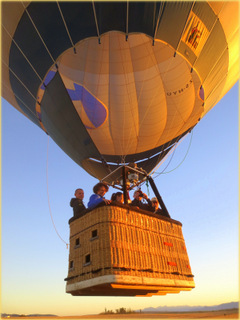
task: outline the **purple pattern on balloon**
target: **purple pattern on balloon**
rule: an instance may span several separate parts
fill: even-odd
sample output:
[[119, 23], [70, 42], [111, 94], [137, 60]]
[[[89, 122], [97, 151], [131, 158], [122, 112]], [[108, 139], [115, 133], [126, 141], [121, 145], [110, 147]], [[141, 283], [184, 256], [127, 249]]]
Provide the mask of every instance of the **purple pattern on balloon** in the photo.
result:
[[199, 91], [199, 95], [202, 100], [204, 101], [204, 90], [202, 86], [201, 86]]
[[75, 83], [74, 84], [75, 90], [67, 89], [67, 90], [72, 101], [81, 101], [84, 109], [89, 119], [94, 126], [96, 128], [103, 124], [106, 119], [107, 115], [107, 111], [104, 105], [99, 101], [88, 91], [82, 86]]
[[47, 75], [45, 79], [43, 84], [41, 85], [41, 89], [44, 90], [45, 90], [45, 85], [46, 87], [53, 78], [56, 72], [57, 71], [52, 71], [50, 70]]

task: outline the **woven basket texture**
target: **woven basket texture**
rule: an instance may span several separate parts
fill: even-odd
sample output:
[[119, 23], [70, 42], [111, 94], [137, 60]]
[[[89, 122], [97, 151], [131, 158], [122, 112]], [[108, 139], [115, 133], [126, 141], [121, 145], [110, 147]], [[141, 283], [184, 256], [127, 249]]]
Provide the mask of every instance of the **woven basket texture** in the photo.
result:
[[174, 220], [161, 218], [161, 216], [149, 215], [135, 211], [132, 207], [127, 208], [112, 206], [104, 206], [95, 209], [83, 216], [71, 222], [70, 227], [70, 242], [68, 284], [86, 280], [105, 275], [122, 275], [142, 277], [167, 279], [192, 280], [192, 275], [182, 230], [181, 224]]

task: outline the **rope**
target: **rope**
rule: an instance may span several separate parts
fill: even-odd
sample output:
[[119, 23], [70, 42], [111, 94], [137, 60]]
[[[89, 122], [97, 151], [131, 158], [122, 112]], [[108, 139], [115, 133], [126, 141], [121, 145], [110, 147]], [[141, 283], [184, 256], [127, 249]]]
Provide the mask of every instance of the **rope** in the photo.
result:
[[43, 81], [43, 79], [41, 77], [35, 69], [27, 57], [21, 49], [17, 43], [14, 39], [10, 34], [4, 25], [2, 25], [3, 28], [10, 38], [13, 43], [14, 43], [25, 59], [33, 70], [34, 72], [40, 80], [42, 83]]
[[[168, 164], [162, 172], [158, 173], [159, 174], [155, 177], [156, 179], [159, 175], [163, 174], [167, 174], [174, 171], [178, 168], [180, 167], [180, 166], [185, 160], [188, 154], [192, 143], [193, 131], [192, 129], [191, 136], [188, 148], [186, 153], [182, 161], [173, 169], [167, 172], [163, 172], [166, 170], [173, 158], [173, 156], [175, 152], [176, 148], [175, 148], [170, 160]], [[177, 145], [176, 146], [177, 148]]]
[[97, 17], [96, 13], [95, 6], [94, 2], [92, 2], [93, 9], [95, 21], [97, 31], [99, 43], [100, 43], [100, 35], [98, 25]]
[[176, 150], [177, 144], [177, 142], [174, 148], [170, 159], [167, 165], [163, 170], [161, 173], [158, 174], [163, 174], [164, 172], [170, 164], [172, 160]]
[[146, 184], [148, 197], [150, 197], [149, 185], [148, 180], [146, 180]]
[[[210, 34], [211, 36], [212, 31], [214, 28], [216, 24], [219, 20], [219, 17], [222, 11], [226, 4], [225, 1], [222, 5], [221, 9], [220, 10], [216, 16], [216, 18], [210, 30], [209, 29], [208, 39], [207, 37], [205, 44], [209, 38]], [[212, 68], [209, 72], [208, 75], [211, 74], [212, 69], [213, 69], [218, 62], [217, 60], [216, 62]], [[193, 62], [192, 67], [193, 69], [195, 65], [197, 59]], [[223, 51], [222, 55], [228, 47], [228, 44]], [[205, 78], [202, 84], [203, 86], [203, 84], [206, 80], [206, 78]], [[221, 57], [218, 59], [219, 60]]]
[[25, 7], [23, 1], [22, 4], [31, 22], [37, 33], [45, 48], [48, 53], [54, 64], [56, 64], [56, 63], [48, 48], [43, 39], [35, 24], [32, 19], [28, 11], [26, 5]]
[[[22, 100], [21, 99], [18, 95], [14, 93], [15, 98], [16, 98], [20, 101], [21, 101], [21, 102], [32, 115], [36, 118], [36, 114], [30, 109], [31, 108], [27, 106], [23, 100]], [[2, 83], [2, 87], [3, 85], [6, 89], [7, 87], [7, 90], [11, 90], [13, 89], [9, 86], [8, 86], [4, 83]], [[19, 112], [23, 112], [25, 116], [29, 118], [27, 114], [20, 108], [22, 110]], [[3, 60], [2, 62], [4, 63]]]
[[126, 40], [128, 37], [128, 32], [129, 18], [129, 1], [127, 1], [127, 7], [126, 22]]
[[48, 183], [48, 158], [49, 142], [49, 137], [48, 135], [47, 151], [47, 159], [46, 172], [47, 188], [48, 203], [49, 207], [49, 211], [52, 223], [56, 233], [61, 240], [66, 244], [66, 248], [68, 249], [68, 245], [70, 245], [64, 240], [63, 239], [58, 232], [54, 222], [51, 209], [49, 196]]
[[190, 11], [189, 11], [188, 15], [185, 20], [185, 26], [182, 31], [181, 36], [179, 39], [177, 46], [175, 50], [176, 53], [178, 49], [181, 42], [182, 38], [187, 26], [187, 22], [190, 16], [190, 14], [191, 14], [196, 1], [192, 1], [194, 2], [192, 3]]
[[75, 46], [73, 42], [69, 31], [65, 20], [61, 9], [59, 4], [57, 1], [57, 5], [61, 16], [65, 27], [67, 33], [70, 41], [74, 50], [75, 53], [76, 51]]
[[15, 73], [10, 67], [10, 66], [5, 63], [7, 62], [2, 61], [4, 65], [5, 64], [9, 70], [16, 78], [28, 92], [37, 103], [37, 101], [35, 97], [31, 92], [26, 86]]
[[161, 14], [162, 16], [163, 8], [165, 4], [164, 5], [161, 1], [159, 10], [158, 15], [157, 22], [155, 28], [155, 30], [153, 38], [153, 42], [154, 42], [158, 28], [160, 20]]

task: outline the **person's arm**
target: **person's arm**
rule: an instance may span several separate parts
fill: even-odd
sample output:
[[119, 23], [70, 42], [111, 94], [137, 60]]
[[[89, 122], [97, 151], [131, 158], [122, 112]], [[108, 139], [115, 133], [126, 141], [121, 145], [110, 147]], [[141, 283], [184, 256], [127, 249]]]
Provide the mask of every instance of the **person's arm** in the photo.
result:
[[150, 199], [149, 199], [145, 193], [144, 192], [143, 197], [147, 202], [147, 204], [144, 204], [144, 209], [148, 211], [153, 212], [155, 211], [155, 209], [152, 205], [152, 203]]

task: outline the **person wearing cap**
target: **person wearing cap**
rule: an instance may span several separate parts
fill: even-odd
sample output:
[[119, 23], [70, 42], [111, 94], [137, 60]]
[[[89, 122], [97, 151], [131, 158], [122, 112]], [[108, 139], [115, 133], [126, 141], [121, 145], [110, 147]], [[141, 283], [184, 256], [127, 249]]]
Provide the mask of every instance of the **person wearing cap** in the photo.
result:
[[159, 207], [159, 203], [157, 198], [155, 197], [154, 196], [151, 200], [152, 206], [154, 209], [154, 213], [159, 214], [166, 217], [170, 218], [170, 215], [166, 212], [165, 212], [160, 208]]

